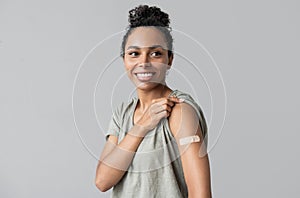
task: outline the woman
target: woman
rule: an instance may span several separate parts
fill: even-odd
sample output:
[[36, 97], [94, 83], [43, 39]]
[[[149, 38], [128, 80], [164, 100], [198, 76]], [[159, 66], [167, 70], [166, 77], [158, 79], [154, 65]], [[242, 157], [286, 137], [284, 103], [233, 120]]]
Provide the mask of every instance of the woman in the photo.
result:
[[130, 79], [135, 85], [137, 89], [138, 98], [134, 97], [128, 102], [124, 102], [115, 109], [106, 136], [107, 141], [100, 158], [96, 173], [96, 186], [103, 192], [113, 187], [112, 197], [170, 197], [175, 198], [188, 197], [207, 198], [211, 197], [210, 172], [208, 155], [199, 156], [199, 152], [206, 152], [201, 149], [207, 145], [207, 125], [201, 109], [190, 95], [178, 90], [173, 90], [165, 84], [166, 73], [171, 67], [174, 55], [172, 51], [173, 41], [169, 26], [169, 15], [154, 6], [141, 5], [129, 11], [129, 27], [123, 39], [121, 53], [127, 74]]

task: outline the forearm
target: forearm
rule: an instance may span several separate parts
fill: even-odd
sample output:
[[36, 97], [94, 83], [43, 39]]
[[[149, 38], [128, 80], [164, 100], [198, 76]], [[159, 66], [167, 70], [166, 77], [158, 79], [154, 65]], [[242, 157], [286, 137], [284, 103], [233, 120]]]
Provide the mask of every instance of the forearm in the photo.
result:
[[118, 145], [110, 143], [108, 144], [106, 149], [103, 153], [99, 161], [96, 173], [96, 182], [97, 186], [101, 191], [105, 191], [109, 189], [118, 183], [124, 175], [131, 163], [135, 154], [135, 153], [143, 139], [143, 137], [146, 131], [144, 129], [134, 126], [126, 135], [123, 139]]

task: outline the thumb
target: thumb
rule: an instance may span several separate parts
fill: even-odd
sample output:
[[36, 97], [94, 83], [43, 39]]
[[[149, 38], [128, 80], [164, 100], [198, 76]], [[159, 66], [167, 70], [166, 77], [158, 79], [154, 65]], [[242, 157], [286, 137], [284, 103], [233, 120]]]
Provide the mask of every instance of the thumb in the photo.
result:
[[175, 96], [170, 96], [169, 99], [174, 102], [180, 103], [184, 102], [184, 99], [182, 98], [178, 98]]

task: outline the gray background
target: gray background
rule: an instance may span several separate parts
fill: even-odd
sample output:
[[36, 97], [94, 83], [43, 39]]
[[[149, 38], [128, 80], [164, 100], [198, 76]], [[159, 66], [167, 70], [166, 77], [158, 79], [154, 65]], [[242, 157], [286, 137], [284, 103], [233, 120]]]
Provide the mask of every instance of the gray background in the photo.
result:
[[[106, 37], [125, 28], [127, 24], [127, 11], [144, 1], [32, 1], [15, 1], [1, 0], [0, 5], [0, 65], [1, 69], [0, 142], [0, 197], [109, 197], [110, 192], [102, 193], [94, 186], [94, 179], [97, 162], [95, 158], [86, 148], [79, 137], [73, 120], [72, 107], [72, 96], [73, 82], [81, 62], [88, 52], [100, 41]], [[298, 170], [300, 166], [299, 153], [299, 82], [299, 38], [299, 2], [295, 0], [272, 0], [237, 1], [147, 1], [151, 5], [157, 5], [170, 14], [172, 27], [184, 31], [203, 43], [211, 53], [220, 68], [227, 90], [228, 103], [226, 121], [219, 141], [210, 154], [213, 192], [214, 197], [296, 197], [300, 192], [297, 182], [300, 175]], [[99, 136], [92, 133], [83, 133], [82, 137], [90, 146], [95, 155], [100, 154], [103, 135], [98, 128]], [[105, 109], [99, 110], [104, 119], [109, 119], [112, 110], [108, 105]], [[203, 108], [208, 112], [208, 106], [203, 97]], [[109, 98], [102, 97], [103, 102], [107, 102]], [[86, 121], [96, 118], [85, 117]]]

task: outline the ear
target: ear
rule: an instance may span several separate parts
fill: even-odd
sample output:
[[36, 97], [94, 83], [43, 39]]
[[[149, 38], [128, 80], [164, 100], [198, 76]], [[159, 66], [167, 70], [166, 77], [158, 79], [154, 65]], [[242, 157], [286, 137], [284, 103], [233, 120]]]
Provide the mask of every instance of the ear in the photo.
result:
[[169, 70], [171, 66], [173, 61], [173, 53], [169, 58], [168, 64], [169, 68], [168, 68]]
[[125, 56], [121, 56], [122, 62], [123, 60], [123, 65], [125, 65]]

